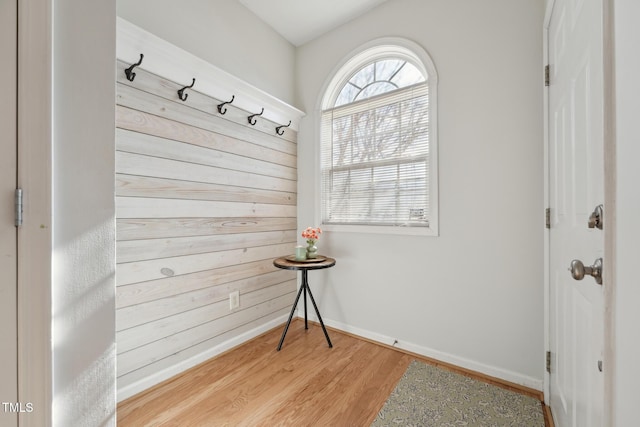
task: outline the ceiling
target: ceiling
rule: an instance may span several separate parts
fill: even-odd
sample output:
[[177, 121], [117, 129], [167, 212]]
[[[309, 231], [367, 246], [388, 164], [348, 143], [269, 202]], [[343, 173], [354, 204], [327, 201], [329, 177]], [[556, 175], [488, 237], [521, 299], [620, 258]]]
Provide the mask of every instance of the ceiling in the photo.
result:
[[256, 0], [237, 0], [295, 46], [299, 46], [361, 15], [387, 0]]

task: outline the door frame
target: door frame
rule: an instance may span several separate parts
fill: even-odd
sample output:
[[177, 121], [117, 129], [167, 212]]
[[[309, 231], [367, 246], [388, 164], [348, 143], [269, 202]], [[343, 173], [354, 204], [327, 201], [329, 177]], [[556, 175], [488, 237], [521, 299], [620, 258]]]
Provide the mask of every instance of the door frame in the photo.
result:
[[[603, 0], [603, 63], [604, 147], [603, 159], [604, 163], [604, 189], [605, 193], [604, 238], [603, 280], [604, 286], [604, 332], [603, 343], [604, 347], [603, 364], [604, 386], [603, 419], [604, 425], [614, 425], [615, 387], [614, 345], [615, 329], [614, 321], [615, 271], [615, 232], [616, 228], [615, 181], [616, 172], [615, 151], [615, 85], [614, 24], [613, 13], [615, 0]], [[550, 230], [544, 227], [544, 336], [545, 354], [550, 348], [550, 239]], [[544, 87], [543, 96], [544, 172], [544, 199], [545, 207], [550, 207], [549, 186], [549, 89]], [[542, 70], [549, 64], [548, 47], [548, 33], [555, 0], [546, 0], [543, 27], [543, 59]], [[546, 361], [543, 357], [543, 390], [545, 404], [549, 405], [550, 385], [550, 375], [546, 370]]]
[[[1, 368], [0, 399], [4, 402], [18, 403], [17, 356], [17, 254], [16, 250], [17, 232], [14, 223], [14, 190], [16, 185], [17, 167], [17, 130], [16, 125], [17, 105], [17, 0], [10, 0], [2, 3], [0, 7], [0, 54], [4, 60], [0, 68], [0, 78], [2, 82], [2, 98], [0, 102], [0, 128], [2, 132], [0, 139], [0, 181], [2, 185], [2, 204], [0, 208], [2, 220], [0, 235], [0, 266], [3, 272], [0, 293], [0, 346], [2, 350], [0, 356]], [[18, 413], [5, 407], [0, 410], [0, 423], [5, 422], [11, 426], [17, 426]]]
[[[543, 27], [543, 62], [542, 66], [543, 78], [543, 166], [544, 205], [546, 209], [550, 206], [549, 183], [549, 103], [549, 88], [544, 85], [545, 73], [545, 67], [549, 64], [548, 45], [548, 35], [552, 11], [556, 0], [546, 0]], [[550, 397], [550, 375], [546, 368], [546, 353], [550, 348], [550, 238], [550, 230], [546, 228], [546, 215], [543, 215], [543, 238], [544, 260], [543, 264], [544, 290], [543, 299], [544, 297], [544, 351], [541, 360], [543, 376], [543, 389], [544, 403], [550, 407], [549, 395]]]
[[18, 232], [18, 399], [22, 404], [32, 403], [33, 412], [19, 414], [19, 426], [24, 427], [52, 425], [52, 384], [53, 380], [52, 363], [52, 253], [52, 100], [52, 0], [36, 0], [27, 2], [18, 2], [18, 104], [17, 112], [18, 152], [18, 186], [23, 189], [24, 215], [25, 219]]
[[615, 202], [616, 198], [616, 178], [617, 174], [616, 157], [616, 122], [615, 69], [614, 6], [615, 0], [603, 0], [603, 89], [604, 93], [603, 100], [604, 112], [603, 116], [604, 146], [604, 204], [605, 208], [604, 221], [604, 257], [603, 261], [604, 333], [603, 341], [604, 389], [603, 419], [604, 425], [615, 425], [615, 356], [614, 352], [615, 338], [614, 311], [615, 292], [617, 285], [615, 270], [617, 257], [616, 250], [616, 234], [617, 230], [616, 217], [617, 206]]

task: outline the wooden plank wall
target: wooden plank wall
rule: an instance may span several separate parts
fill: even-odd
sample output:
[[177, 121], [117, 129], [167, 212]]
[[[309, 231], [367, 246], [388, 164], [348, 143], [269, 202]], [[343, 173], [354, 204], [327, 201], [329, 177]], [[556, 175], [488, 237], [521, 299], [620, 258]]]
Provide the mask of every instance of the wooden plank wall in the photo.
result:
[[[123, 71], [129, 64], [117, 63], [116, 150], [117, 283], [116, 324], [118, 389], [139, 382], [287, 313], [294, 300], [296, 288], [295, 272], [275, 269], [272, 264], [274, 257], [293, 252], [297, 237], [296, 224], [297, 158], [296, 133], [288, 128], [282, 136], [275, 135], [275, 124], [259, 118], [255, 126], [249, 125], [246, 112], [227, 104], [227, 114], [221, 116], [216, 107], [220, 101], [187, 88], [186, 102], [178, 100], [177, 91], [183, 85], [166, 80], [137, 68], [134, 82], [127, 81]], [[240, 308], [229, 310], [229, 292], [240, 291]]]

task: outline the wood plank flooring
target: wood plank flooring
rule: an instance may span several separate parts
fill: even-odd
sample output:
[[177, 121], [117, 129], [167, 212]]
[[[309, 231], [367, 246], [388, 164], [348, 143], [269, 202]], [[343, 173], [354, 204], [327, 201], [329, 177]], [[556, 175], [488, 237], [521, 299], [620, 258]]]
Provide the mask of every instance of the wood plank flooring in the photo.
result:
[[290, 328], [281, 351], [275, 351], [283, 328], [277, 328], [237, 348], [206, 362], [151, 389], [120, 403], [117, 416], [118, 426], [369, 426], [406, 369], [414, 356], [333, 330], [329, 331], [334, 348], [329, 349], [319, 324], [311, 323], [305, 332], [303, 320], [295, 319]]

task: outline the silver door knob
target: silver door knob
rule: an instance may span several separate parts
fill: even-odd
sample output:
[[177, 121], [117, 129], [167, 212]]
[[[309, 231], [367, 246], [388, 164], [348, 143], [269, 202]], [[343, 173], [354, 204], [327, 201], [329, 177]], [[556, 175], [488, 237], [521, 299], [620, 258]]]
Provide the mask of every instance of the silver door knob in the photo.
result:
[[597, 284], [602, 284], [602, 264], [603, 266], [602, 258], [595, 259], [594, 265], [590, 266], [584, 266], [583, 262], [579, 260], [572, 260], [569, 270], [572, 276], [576, 280], [581, 280], [587, 275], [593, 276]]

